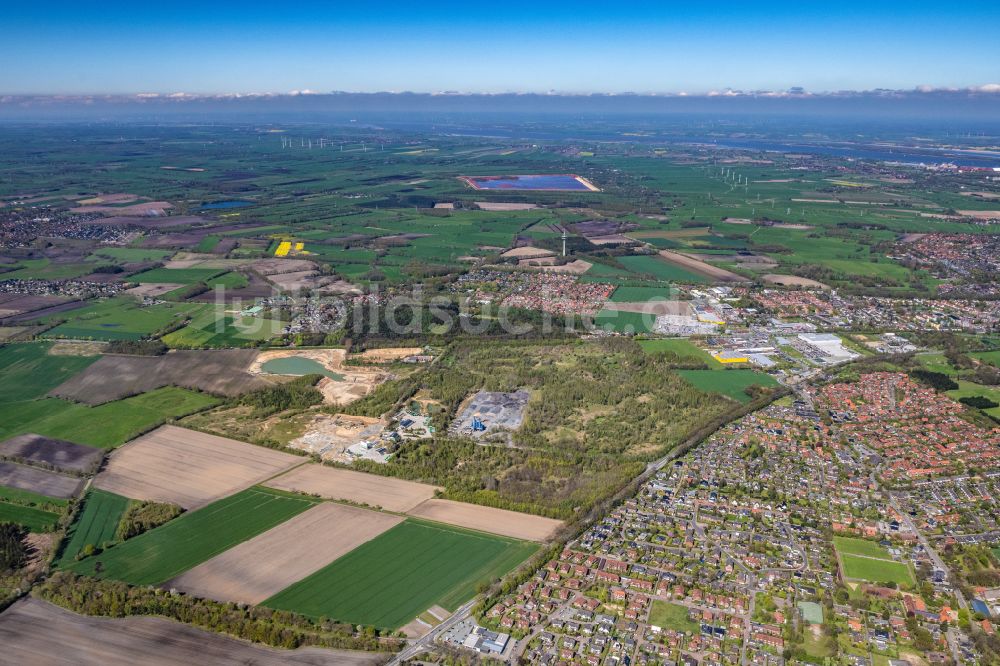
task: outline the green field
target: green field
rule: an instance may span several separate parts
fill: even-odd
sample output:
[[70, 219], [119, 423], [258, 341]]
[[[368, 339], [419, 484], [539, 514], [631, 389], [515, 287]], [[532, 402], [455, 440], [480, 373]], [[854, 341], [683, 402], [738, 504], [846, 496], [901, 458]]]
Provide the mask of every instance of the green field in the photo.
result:
[[391, 629], [399, 628], [433, 605], [438, 604], [452, 611], [473, 596], [479, 583], [493, 580], [516, 566], [538, 549], [535, 544], [410, 519], [398, 525], [264, 602], [266, 606], [299, 612], [310, 616], [335, 618], [339, 620]]
[[890, 560], [892, 559], [891, 555], [880, 545], [872, 541], [850, 537], [834, 536], [833, 539], [834, 546], [839, 553], [844, 553]]
[[44, 395], [97, 360], [98, 356], [87, 357], [77, 356], [49, 355], [52, 343], [16, 343], [0, 348], [0, 404], [30, 400]]
[[672, 297], [670, 287], [665, 285], [661, 287], [655, 287], [619, 286], [613, 293], [610, 299], [613, 302], [646, 302], [660, 300], [670, 300]]
[[677, 372], [687, 381], [703, 391], [723, 394], [740, 402], [747, 403], [751, 398], [744, 392], [747, 387], [755, 385], [766, 387], [778, 386], [778, 382], [769, 375], [748, 369], [732, 369], [730, 370], [678, 370]]
[[706, 363], [709, 368], [721, 369], [725, 367], [709, 353], [686, 339], [680, 338], [669, 338], [665, 339], [641, 340], [637, 343], [648, 353], [658, 353], [667, 352], [672, 353], [683, 359], [692, 359]]
[[94, 488], [90, 490], [84, 500], [84, 504], [71, 528], [68, 532], [60, 555], [55, 564], [60, 567], [64, 567], [75, 560], [76, 556], [88, 543], [100, 548], [107, 542], [114, 540], [118, 524], [130, 500], [121, 496]]
[[69, 320], [47, 332], [45, 336], [101, 340], [137, 340], [164, 328], [174, 322], [195, 314], [210, 307], [204, 304], [188, 303], [165, 303], [147, 306], [143, 306], [133, 298], [126, 296], [122, 296], [96, 302], [92, 305], [60, 316]]
[[213, 278], [226, 272], [222, 269], [214, 268], [157, 268], [128, 277], [130, 282], [137, 282], [141, 284], [154, 283], [164, 283], [191, 284], [197, 282], [207, 282]]
[[[958, 380], [959, 388], [945, 392], [948, 396], [957, 401], [961, 398], [978, 396], [982, 396], [1000, 404], [1000, 387], [992, 386], [987, 386], [963, 380]], [[1000, 406], [981, 410], [985, 413], [1000, 420]]]
[[219, 400], [209, 395], [174, 387], [164, 387], [150, 392], [122, 400], [91, 407], [53, 398], [16, 403], [0, 404], [0, 439], [28, 432], [102, 448], [110, 448], [121, 444], [170, 418], [181, 417], [218, 404]]
[[699, 631], [699, 625], [688, 617], [689, 609], [684, 606], [660, 600], [653, 600], [651, 605], [648, 623], [661, 628], [684, 632], [695, 632]]
[[140, 248], [110, 247], [103, 247], [94, 251], [88, 258], [88, 260], [98, 262], [112, 261], [114, 263], [121, 263], [155, 261], [160, 261], [173, 254], [173, 251], [167, 250], [146, 249]]
[[270, 529], [313, 506], [318, 500], [254, 487], [218, 501], [200, 509], [182, 515], [166, 524], [113, 547], [99, 555], [69, 564], [66, 568], [77, 573], [110, 578], [136, 585], [151, 585], [164, 582], [244, 541]]
[[994, 366], [1000, 368], [1000, 350], [992, 350], [994, 351], [980, 352], [971, 354], [969, 355], [979, 360]]
[[604, 309], [597, 313], [593, 320], [595, 327], [630, 334], [650, 333], [655, 322], [655, 316], [638, 313]]
[[10, 522], [20, 524], [26, 527], [29, 531], [36, 532], [48, 531], [56, 524], [59, 518], [58, 514], [32, 507], [28, 507], [0, 501], [0, 522]]
[[641, 256], [631, 256], [621, 257], [617, 260], [635, 275], [650, 276], [655, 280], [673, 281], [689, 283], [703, 283], [708, 281], [704, 277], [684, 269], [669, 262], [657, 255], [645, 255]]
[[235, 317], [215, 312], [215, 307], [207, 307], [196, 315], [187, 326], [166, 335], [161, 339], [169, 346], [175, 348], [224, 347], [240, 347], [249, 345], [256, 341], [268, 340], [280, 334], [285, 326], [282, 322], [252, 317]]
[[905, 563], [842, 553], [840, 557], [843, 567], [843, 573], [846, 578], [861, 580], [877, 583], [893, 582], [898, 584], [915, 585], [912, 569]]

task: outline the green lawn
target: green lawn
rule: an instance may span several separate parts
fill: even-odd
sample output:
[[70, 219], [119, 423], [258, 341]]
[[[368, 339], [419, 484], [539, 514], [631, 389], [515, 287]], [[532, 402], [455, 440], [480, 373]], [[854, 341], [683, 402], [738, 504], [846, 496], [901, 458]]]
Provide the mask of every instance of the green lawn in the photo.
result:
[[87, 367], [99, 358], [98, 356], [89, 357], [52, 355], [48, 353], [52, 343], [16, 343], [0, 348], [0, 404], [33, 399], [42, 396]]
[[56, 524], [59, 518], [58, 514], [32, 507], [23, 506], [0, 501], [0, 522], [10, 522], [20, 524], [26, 527], [29, 531], [36, 532], [48, 531]]
[[844, 553], [892, 560], [891, 555], [883, 547], [872, 541], [850, 537], [834, 536], [833, 539], [834, 546], [839, 553]]
[[751, 398], [745, 392], [746, 388], [753, 385], [768, 387], [778, 386], [778, 382], [769, 375], [748, 369], [723, 369], [721, 370], [678, 370], [677, 372], [687, 381], [703, 391], [718, 393], [744, 403], [749, 402]]
[[648, 623], [661, 628], [685, 632], [696, 632], [700, 629], [698, 623], [689, 619], [687, 607], [661, 600], [653, 600], [651, 605]]
[[69, 564], [66, 568], [77, 573], [115, 579], [136, 585], [151, 585], [164, 582], [244, 541], [272, 528], [313, 506], [318, 501], [304, 496], [295, 496], [259, 487], [254, 487], [183, 515], [159, 527], [113, 547], [99, 555]]
[[174, 387], [166, 387], [122, 400], [91, 407], [53, 398], [16, 403], [0, 404], [0, 439], [28, 432], [102, 448], [110, 448], [121, 444], [170, 418], [181, 417], [218, 404], [219, 400], [209, 395]]
[[861, 580], [876, 583], [894, 582], [898, 584], [914, 585], [915, 581], [910, 567], [905, 563], [888, 560], [870, 558], [852, 554], [842, 553], [840, 557], [843, 567], [843, 573], [846, 578]]
[[97, 489], [92, 489], [85, 497], [83, 507], [78, 514], [76, 520], [68, 532], [63, 549], [56, 563], [57, 567], [64, 567], [75, 560], [76, 556], [88, 543], [100, 548], [107, 542], [114, 540], [118, 524], [129, 503], [130, 499], [115, 494]]
[[453, 610], [475, 595], [477, 584], [499, 577], [533, 554], [539, 547], [535, 544], [410, 519], [398, 525], [264, 602], [266, 606], [294, 611], [315, 617], [323, 616], [340, 620], [391, 629], [399, 628], [436, 603]]
[[1000, 367], [1000, 350], [992, 350], [994, 351], [981, 352], [970, 354], [973, 357], [996, 367]]
[[704, 362], [709, 368], [724, 369], [723, 364], [716, 360], [711, 354], [684, 338], [668, 338], [666, 339], [640, 340], [639, 344], [646, 353], [654, 353], [671, 352], [683, 359], [692, 359]]

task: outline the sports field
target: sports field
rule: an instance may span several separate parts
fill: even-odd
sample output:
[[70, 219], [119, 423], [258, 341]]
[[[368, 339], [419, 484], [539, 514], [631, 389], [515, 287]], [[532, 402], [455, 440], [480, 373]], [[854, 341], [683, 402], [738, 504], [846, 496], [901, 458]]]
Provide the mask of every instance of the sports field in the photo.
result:
[[264, 605], [298, 612], [315, 617], [323, 616], [340, 620], [392, 629], [402, 626], [436, 603], [452, 611], [474, 595], [478, 584], [502, 575], [530, 556], [538, 547], [534, 544], [409, 519], [265, 601]]
[[877, 583], [893, 582], [899, 584], [914, 585], [913, 573], [908, 565], [900, 562], [870, 558], [862, 556], [846, 554], [841, 554], [840, 558], [842, 563], [845, 578], [857, 579]]
[[68, 532], [64, 547], [56, 562], [56, 566], [62, 567], [75, 560], [76, 555], [88, 544], [101, 548], [107, 542], [114, 540], [117, 526], [129, 502], [128, 498], [97, 489], [91, 489], [84, 499], [84, 505]]
[[[150, 585], [163, 582], [283, 522], [313, 506], [317, 500], [262, 488], [254, 487], [177, 518], [162, 526], [133, 538], [94, 557], [70, 564], [66, 568], [80, 574], [110, 578], [136, 585]], [[99, 561], [100, 572], [94, 567]]]
[[743, 403], [749, 402], [751, 398], [745, 392], [746, 388], [753, 385], [768, 387], [778, 386], [778, 382], [769, 375], [748, 369], [734, 369], [730, 370], [677, 370], [679, 374], [687, 381], [703, 391], [718, 393], [734, 399]]
[[899, 584], [915, 585], [915, 581], [911, 567], [905, 563], [892, 560], [888, 551], [874, 542], [862, 539], [836, 536], [834, 540], [834, 546], [840, 560], [844, 578], [880, 583], [892, 582]]

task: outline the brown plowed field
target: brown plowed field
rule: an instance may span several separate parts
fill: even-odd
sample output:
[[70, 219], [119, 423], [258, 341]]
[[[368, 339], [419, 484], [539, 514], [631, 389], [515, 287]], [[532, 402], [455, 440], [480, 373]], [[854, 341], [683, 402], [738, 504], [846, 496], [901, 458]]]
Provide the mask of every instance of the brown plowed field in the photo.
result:
[[412, 516], [510, 537], [540, 542], [549, 540], [564, 523], [558, 520], [511, 511], [441, 499], [429, 499], [406, 513]]
[[715, 281], [724, 282], [744, 282], [748, 279], [731, 272], [684, 254], [667, 250], [660, 250], [659, 255], [670, 262], [692, 272], [709, 278]]
[[337, 559], [403, 521], [402, 517], [334, 503], [326, 501], [282, 524], [217, 556], [177, 577], [164, 586], [198, 596], [217, 600], [258, 604]]
[[429, 485], [403, 480], [309, 463], [263, 484], [280, 490], [292, 491], [318, 495], [325, 498], [354, 502], [397, 512], [406, 512], [433, 496], [437, 488]]
[[20, 459], [32, 462], [49, 464], [58, 469], [81, 472], [91, 471], [97, 465], [103, 454], [102, 450], [61, 440], [53, 439], [34, 434], [22, 434], [0, 443], [0, 457]]
[[178, 350], [159, 356], [133, 356], [107, 355], [53, 390], [50, 395], [93, 405], [97, 405], [170, 385], [198, 390], [218, 395], [235, 396], [250, 390], [270, 385], [268, 381], [247, 371], [259, 352], [255, 350]]
[[314, 648], [283, 650], [257, 645], [205, 631], [160, 617], [136, 617], [120, 619], [81, 616], [38, 599], [25, 598], [0, 615], [0, 643], [3, 647], [3, 662], [25, 666], [163, 666], [210, 664], [220, 666], [361, 666], [383, 663], [386, 656], [381, 654]]
[[304, 458], [238, 441], [173, 426], [164, 426], [114, 451], [104, 471], [95, 480], [95, 487], [131, 498], [173, 503], [188, 509], [195, 508], [258, 483], [303, 462]]

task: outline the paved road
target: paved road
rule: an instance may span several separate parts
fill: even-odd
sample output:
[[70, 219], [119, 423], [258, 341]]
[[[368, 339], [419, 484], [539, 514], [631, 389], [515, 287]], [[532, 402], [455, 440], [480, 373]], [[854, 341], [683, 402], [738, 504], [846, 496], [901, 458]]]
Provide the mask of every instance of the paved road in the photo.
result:
[[477, 601], [477, 597], [459, 608], [452, 616], [435, 627], [426, 635], [414, 641], [398, 654], [389, 664], [389, 666], [399, 666], [404, 660], [413, 658], [425, 649], [430, 647], [437, 636], [456, 624], [467, 618]]

